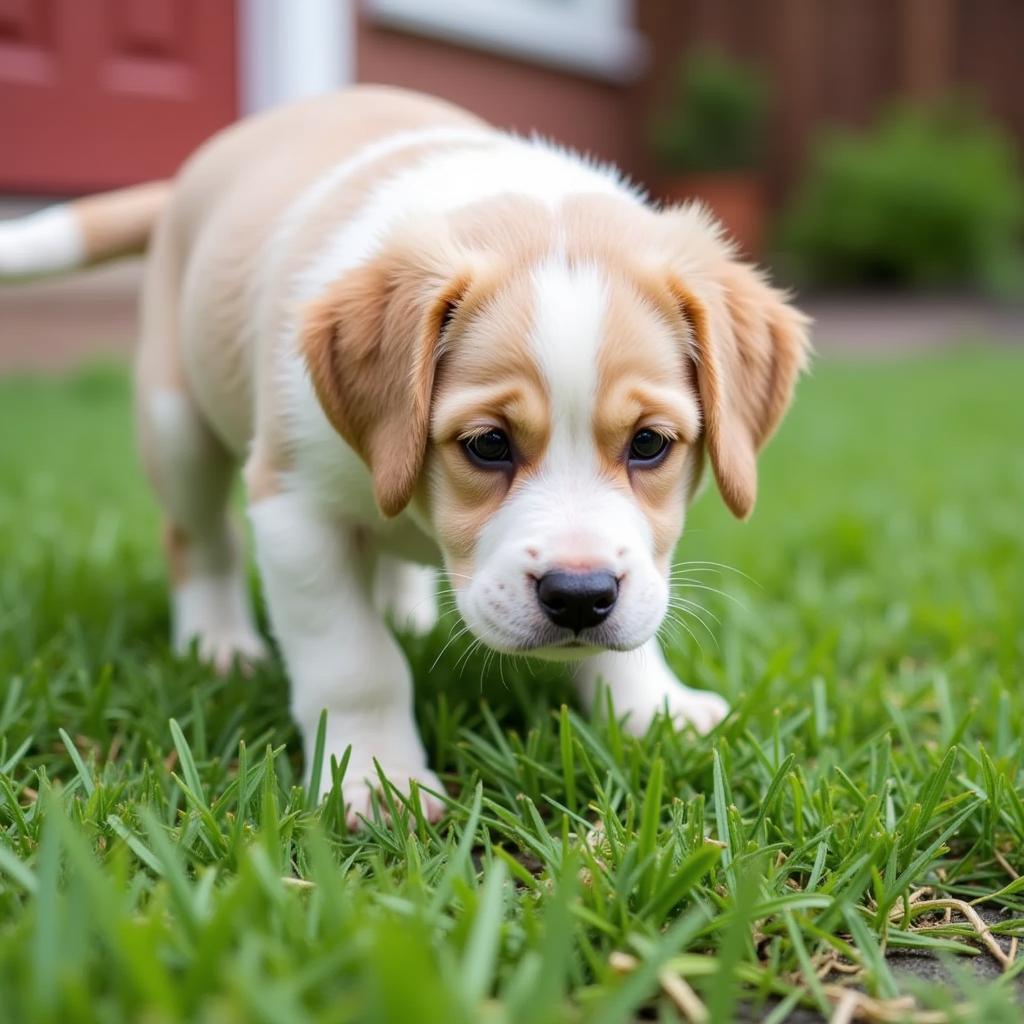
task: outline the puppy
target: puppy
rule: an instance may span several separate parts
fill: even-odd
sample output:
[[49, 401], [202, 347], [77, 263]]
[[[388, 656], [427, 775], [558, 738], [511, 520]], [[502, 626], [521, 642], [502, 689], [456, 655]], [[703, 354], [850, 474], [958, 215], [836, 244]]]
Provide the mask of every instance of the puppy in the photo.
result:
[[659, 712], [707, 731], [727, 713], [721, 697], [685, 688], [667, 667], [655, 636], [668, 608], [670, 564], [706, 455], [728, 508], [745, 518], [755, 503], [757, 454], [786, 410], [807, 350], [806, 320], [750, 266], [737, 261], [718, 227], [698, 205], [656, 210], [615, 172], [541, 141], [512, 137], [441, 101], [387, 87], [360, 87], [253, 117], [218, 134], [191, 158], [175, 181], [81, 200], [1, 228], [0, 271], [12, 275], [68, 269], [148, 246], [136, 377], [137, 421], [143, 461], [164, 512], [176, 649], [197, 648], [219, 668], [265, 654], [248, 604], [242, 548], [226, 515], [233, 474], [242, 465], [256, 550], [272, 627], [291, 678], [291, 710], [302, 732], [310, 771], [321, 711], [327, 709], [325, 758], [350, 753], [343, 794], [353, 820], [368, 811], [378, 765], [400, 790], [415, 780], [425, 814], [437, 819], [443, 807], [413, 719], [410, 671], [381, 614], [426, 631], [436, 619], [434, 566], [443, 566], [467, 629], [493, 650], [568, 661], [585, 706], [605, 687], [628, 729], [641, 734]]

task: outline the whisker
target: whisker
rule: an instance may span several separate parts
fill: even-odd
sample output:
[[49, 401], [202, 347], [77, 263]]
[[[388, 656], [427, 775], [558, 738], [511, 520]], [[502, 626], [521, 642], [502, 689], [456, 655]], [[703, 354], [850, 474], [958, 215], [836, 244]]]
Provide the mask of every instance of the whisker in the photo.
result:
[[669, 599], [669, 606], [685, 610], [692, 614], [703, 622], [704, 620], [701, 613], [707, 614], [714, 622], [720, 626], [722, 625], [721, 619], [715, 613], [697, 602], [684, 598], [680, 595], [672, 594]]
[[751, 608], [734, 595], [726, 591], [703, 584], [694, 583], [680, 584], [680, 589], [696, 589], [703, 590], [720, 595], [724, 598], [733, 602], [736, 606], [749, 613]]
[[493, 659], [496, 651], [492, 648], [487, 651], [481, 667], [479, 682], [480, 693], [483, 694], [485, 676], [488, 675], [490, 663]]
[[721, 626], [721, 620], [715, 613], [698, 602], [690, 600], [674, 593], [669, 599], [669, 603], [679, 607], [684, 607], [689, 609], [696, 614], [705, 613], [715, 622]]
[[428, 674], [433, 672], [441, 658], [450, 646], [469, 631], [469, 626], [463, 623], [457, 633], [452, 634], [459, 623], [457, 623], [452, 626], [448, 639], [436, 657], [428, 670]]
[[461, 669], [459, 673], [460, 680], [464, 674], [465, 669], [475, 651], [482, 646], [482, 641], [475, 637], [473, 641], [458, 659], [452, 670], [459, 669], [461, 664]]
[[744, 578], [760, 588], [761, 584], [743, 571], [735, 567], [723, 563], [707, 560], [684, 560], [674, 564], [683, 567], [705, 567], [710, 566], [722, 570], [732, 572]]
[[[669, 602], [669, 607], [676, 611], [681, 611], [683, 614], [690, 615], [704, 628], [714, 637], [715, 631], [709, 626], [706, 618], [699, 612], [708, 610], [690, 601], [681, 602], [677, 600]], [[708, 614], [714, 617], [714, 613], [709, 610]], [[720, 626], [722, 625], [716, 617], [715, 621]]]
[[680, 564], [671, 568], [669, 574], [672, 577], [685, 574], [721, 575], [721, 571], [714, 568], [697, 566], [689, 567]]
[[691, 608], [684, 606], [674, 604], [670, 604], [669, 608], [675, 612], [690, 616], [700, 623], [703, 628], [713, 640], [717, 643], [717, 638], [714, 632], [698, 612]]
[[689, 634], [697, 646], [702, 656], [706, 655], [702, 644], [699, 638], [687, 624], [680, 617], [673, 615], [666, 617], [666, 621], [671, 621], [673, 624], [682, 628]]

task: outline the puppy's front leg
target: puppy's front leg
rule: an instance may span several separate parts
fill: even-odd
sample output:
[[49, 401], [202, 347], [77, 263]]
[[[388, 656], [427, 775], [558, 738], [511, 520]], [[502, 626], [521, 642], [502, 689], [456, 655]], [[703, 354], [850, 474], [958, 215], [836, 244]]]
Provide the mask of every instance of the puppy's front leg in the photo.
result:
[[589, 710], [597, 699], [602, 684], [609, 690], [616, 716], [626, 716], [625, 728], [634, 735], [643, 736], [657, 714], [665, 711], [679, 727], [691, 722], [699, 733], [707, 732], [720, 722], [728, 712], [728, 705], [722, 697], [712, 692], [690, 689], [679, 681], [667, 664], [657, 639], [652, 637], [638, 650], [626, 652], [607, 651], [586, 659], [577, 668], [574, 679], [583, 702]]
[[[408, 792], [410, 779], [441, 793], [444, 787], [429, 769], [413, 718], [411, 673], [402, 653], [371, 604], [370, 567], [352, 529], [332, 521], [308, 500], [290, 492], [259, 500], [250, 509], [264, 589], [273, 626], [290, 675], [292, 713], [303, 734], [307, 775], [311, 772], [319, 718], [325, 708], [328, 714], [321, 793], [330, 789], [329, 758], [333, 755], [340, 760], [348, 746], [353, 747], [343, 786], [350, 822], [369, 811], [371, 791], [379, 785], [374, 759], [395, 786]], [[420, 791], [424, 812], [435, 821], [444, 809], [440, 801]]]

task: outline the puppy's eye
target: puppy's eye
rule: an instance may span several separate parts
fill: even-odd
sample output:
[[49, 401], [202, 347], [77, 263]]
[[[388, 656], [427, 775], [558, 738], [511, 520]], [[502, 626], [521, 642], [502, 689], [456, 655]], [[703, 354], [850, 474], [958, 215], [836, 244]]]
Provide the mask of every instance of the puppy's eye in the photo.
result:
[[645, 428], [637, 432], [632, 440], [629, 451], [629, 460], [631, 464], [650, 466], [659, 462], [667, 452], [671, 439], [653, 429]]
[[507, 435], [504, 431], [493, 429], [466, 439], [463, 444], [468, 455], [474, 463], [484, 468], [506, 468], [512, 464], [511, 446]]

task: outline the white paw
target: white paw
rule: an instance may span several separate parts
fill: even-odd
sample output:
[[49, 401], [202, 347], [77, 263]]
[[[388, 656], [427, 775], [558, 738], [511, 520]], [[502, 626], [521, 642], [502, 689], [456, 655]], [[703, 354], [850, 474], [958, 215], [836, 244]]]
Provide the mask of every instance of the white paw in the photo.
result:
[[381, 567], [378, 583], [379, 604], [390, 618], [395, 628], [401, 631], [408, 631], [420, 636], [428, 634], [438, 622], [437, 580], [436, 571], [427, 567], [398, 562], [388, 562]]
[[644, 736], [657, 715], [665, 713], [679, 730], [691, 724], [699, 734], [708, 733], [725, 718], [729, 710], [727, 702], [720, 696], [712, 692], [689, 689], [679, 682], [653, 693], [643, 695], [643, 699], [631, 701], [628, 709], [616, 708], [617, 712], [629, 711], [623, 727], [634, 736]]
[[717, 693], [686, 688], [680, 684], [667, 700], [668, 714], [679, 728], [691, 723], [699, 734], [703, 734], [712, 731], [729, 713], [729, 704]]
[[245, 674], [249, 674], [256, 665], [268, 657], [268, 649], [262, 638], [253, 630], [243, 628], [232, 631], [203, 631], [196, 638], [199, 657], [221, 675], [225, 675], [237, 666]]
[[640, 650], [632, 652], [605, 652], [582, 662], [576, 678], [584, 703], [590, 708], [602, 708], [604, 687], [610, 696], [616, 717], [625, 718], [625, 728], [632, 735], [643, 736], [659, 714], [667, 714], [678, 729], [691, 724], [701, 734], [711, 730], [724, 719], [728, 712], [728, 705], [722, 697], [712, 692], [690, 689], [680, 682], [666, 662], [657, 640], [651, 639]]
[[[349, 828], [357, 829], [363, 826], [363, 819], [373, 820], [372, 800], [374, 792], [384, 816], [388, 818], [386, 798], [381, 794], [381, 784], [374, 767], [367, 771], [353, 773], [350, 764], [342, 784], [342, 792], [346, 809], [346, 820]], [[424, 788], [443, 794], [445, 790], [441, 781], [434, 773], [423, 767], [410, 768], [381, 766], [384, 775], [404, 799], [408, 802], [412, 779], [417, 783], [421, 810], [428, 821], [437, 822], [446, 810], [443, 800], [426, 792]], [[322, 786], [325, 796], [330, 788], [330, 783]], [[400, 798], [392, 797], [400, 806]]]
[[410, 603], [403, 607], [403, 601], [396, 602], [392, 610], [392, 616], [395, 627], [400, 630], [410, 632], [417, 636], [424, 636], [430, 633], [438, 622], [438, 610], [435, 596], [431, 594], [414, 604]]
[[200, 659], [209, 664], [220, 674], [228, 673], [236, 663], [245, 671], [268, 656], [268, 649], [253, 624], [243, 578], [229, 575], [221, 577], [195, 577], [178, 586], [172, 594], [173, 644], [176, 653], [187, 654], [192, 644], [196, 644]]

